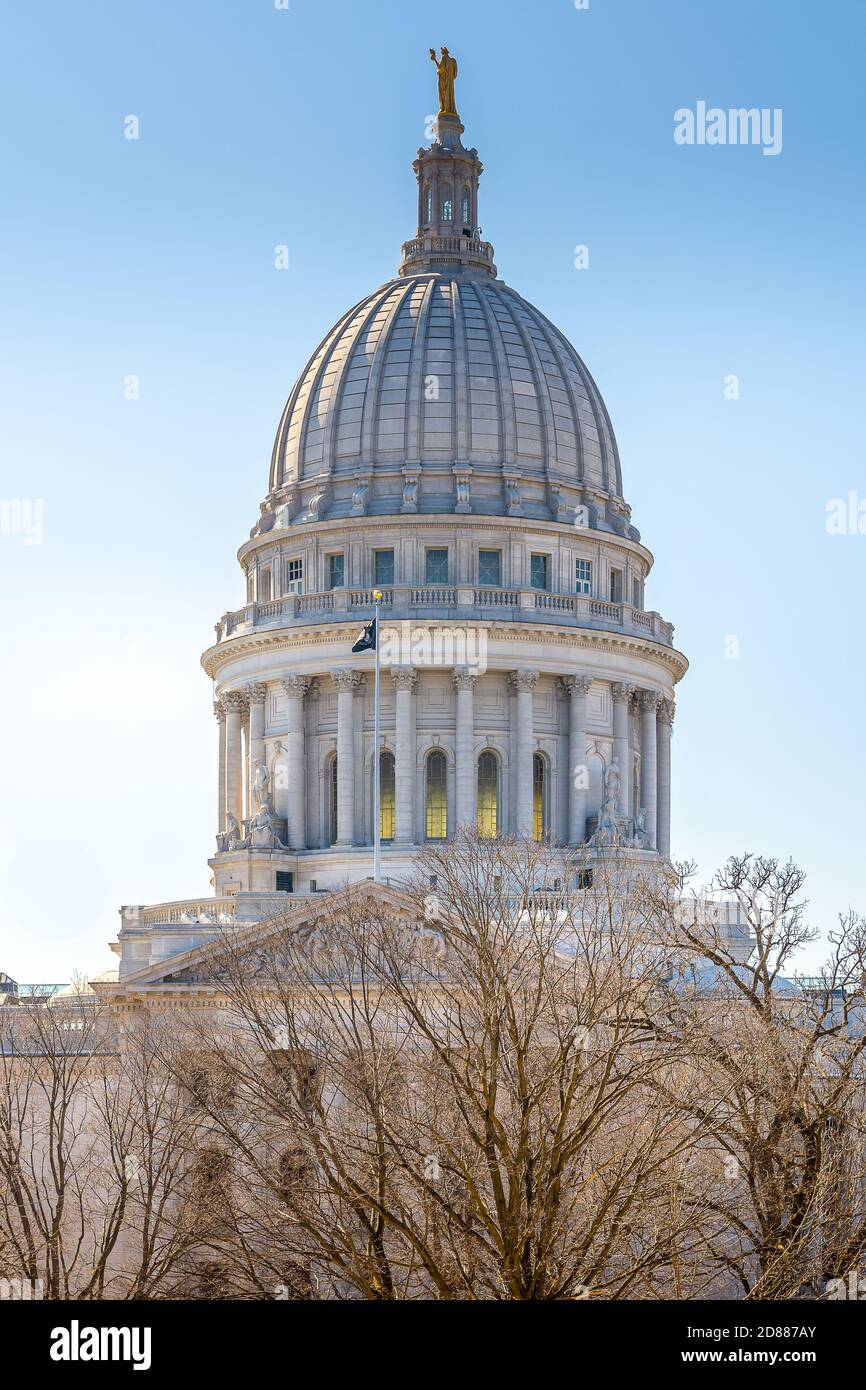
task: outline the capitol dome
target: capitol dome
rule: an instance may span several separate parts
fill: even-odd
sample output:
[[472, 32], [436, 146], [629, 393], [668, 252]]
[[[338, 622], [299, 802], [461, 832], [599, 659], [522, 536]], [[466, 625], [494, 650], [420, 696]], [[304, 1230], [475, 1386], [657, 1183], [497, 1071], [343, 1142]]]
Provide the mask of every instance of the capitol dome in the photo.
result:
[[415, 237], [404, 244], [398, 275], [351, 308], [326, 335], [298, 377], [282, 414], [272, 454], [268, 492], [254, 535], [285, 526], [363, 515], [472, 513], [479, 516], [514, 516], [578, 524], [639, 540], [623, 498], [620, 463], [612, 425], [596, 383], [567, 338], [538, 309], [498, 278], [491, 243], [482, 240], [478, 219], [478, 182], [483, 169], [476, 150], [463, 147], [459, 117], [439, 117], [432, 146], [420, 149], [414, 167], [418, 183], [418, 227]]
[[[479, 154], [461, 143], [463, 128], [446, 81], [431, 145], [417, 153], [417, 231], [404, 245], [396, 276], [353, 306], [325, 336], [298, 378], [281, 417], [260, 517], [238, 551], [245, 601], [222, 614], [201, 663], [212, 680], [217, 728], [216, 851], [209, 859], [215, 896], [124, 909], [122, 973], [172, 957], [213, 937], [225, 925], [270, 915], [276, 895], [314, 895], [370, 876], [399, 884], [416, 874], [425, 845], [450, 840], [461, 828], [543, 842], [561, 856], [562, 875], [579, 891], [588, 880], [573, 862], [617, 849], [650, 868], [670, 855], [671, 737], [675, 687], [687, 668], [668, 621], [649, 604], [653, 556], [630, 521], [613, 430], [597, 386], [571, 345], [551, 321], [501, 280], [478, 220]], [[444, 50], [436, 71], [457, 73]]]
[[542, 313], [512, 289], [481, 271], [430, 271], [391, 280], [352, 308], [326, 336], [298, 378], [280, 422], [273, 454], [270, 491], [311, 483], [314, 488], [328, 484], [332, 493], [319, 515], [337, 517], [350, 512], [359, 472], [371, 474], [369, 514], [388, 514], [401, 508], [404, 466], [420, 465], [419, 512], [441, 512], [455, 509], [454, 470], [472, 468], [473, 511], [482, 514], [506, 514], [509, 480], [524, 494], [523, 514], [550, 517], [550, 485], [564, 485], [568, 491], [588, 486], [622, 499], [621, 471], [612, 425], [595, 382], [568, 340]]

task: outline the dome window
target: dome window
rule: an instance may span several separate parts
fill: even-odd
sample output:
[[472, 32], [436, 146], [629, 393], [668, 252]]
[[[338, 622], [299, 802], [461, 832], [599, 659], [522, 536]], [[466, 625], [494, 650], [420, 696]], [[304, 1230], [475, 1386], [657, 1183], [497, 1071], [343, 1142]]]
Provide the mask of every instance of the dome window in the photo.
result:
[[533, 840], [542, 841], [547, 831], [546, 800], [546, 761], [542, 754], [536, 753], [533, 757]]
[[477, 768], [477, 829], [480, 836], [487, 837], [495, 837], [498, 830], [498, 779], [499, 768], [497, 755], [490, 750], [486, 750], [479, 756]]
[[533, 589], [544, 590], [549, 589], [549, 557], [545, 554], [535, 553], [530, 556], [530, 584]]
[[341, 553], [328, 555], [328, 577], [329, 581], [328, 588], [333, 589], [344, 588], [345, 578], [345, 556]]
[[445, 754], [440, 750], [433, 750], [428, 755], [426, 763], [425, 814], [425, 835], [428, 840], [445, 840], [447, 833], [447, 768]]
[[623, 571], [613, 567], [610, 572], [610, 601], [613, 603], [621, 603], [623, 600]]
[[393, 586], [395, 579], [395, 570], [394, 549], [378, 550], [374, 552], [374, 582], [376, 586], [387, 587]]
[[303, 558], [297, 558], [288, 561], [286, 571], [286, 590], [288, 594], [303, 594]]
[[395, 832], [396, 796], [395, 758], [393, 752], [383, 750], [380, 754], [380, 837], [382, 841], [393, 841]]
[[429, 225], [432, 219], [432, 189], [428, 183], [424, 190], [424, 224]]
[[425, 583], [430, 584], [448, 584], [448, 549], [427, 549], [425, 557]]
[[331, 759], [328, 771], [328, 819], [329, 843], [332, 845], [336, 844], [338, 837], [338, 817], [337, 813], [338, 801], [338, 763], [336, 753]]
[[471, 202], [469, 188], [464, 185], [461, 200], [461, 218], [464, 228], [468, 229], [471, 233], [470, 217], [471, 213]]
[[478, 564], [479, 584], [483, 586], [499, 587], [501, 583], [501, 550], [480, 550]]
[[270, 568], [264, 568], [259, 572], [258, 587], [258, 603], [269, 603], [272, 598], [272, 576]]
[[590, 595], [592, 586], [592, 562], [584, 559], [577, 559], [575, 563], [575, 592], [579, 594], [583, 594]]
[[443, 192], [442, 205], [442, 220], [448, 222], [453, 221], [453, 200], [451, 186], [446, 184]]

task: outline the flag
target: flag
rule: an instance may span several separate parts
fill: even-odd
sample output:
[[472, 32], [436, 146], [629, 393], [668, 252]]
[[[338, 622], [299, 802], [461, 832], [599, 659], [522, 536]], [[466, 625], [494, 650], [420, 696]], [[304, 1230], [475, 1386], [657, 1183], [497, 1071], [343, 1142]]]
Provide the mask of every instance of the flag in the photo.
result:
[[365, 626], [351, 649], [352, 653], [360, 653], [369, 650], [376, 650], [377, 640], [377, 620], [375, 617], [369, 624]]

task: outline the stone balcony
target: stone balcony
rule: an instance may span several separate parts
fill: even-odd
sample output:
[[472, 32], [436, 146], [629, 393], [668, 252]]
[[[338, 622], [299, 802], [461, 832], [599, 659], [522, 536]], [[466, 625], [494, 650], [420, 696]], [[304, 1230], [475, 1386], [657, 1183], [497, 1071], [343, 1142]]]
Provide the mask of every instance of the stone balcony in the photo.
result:
[[462, 235], [437, 235], [426, 232], [421, 236], [403, 243], [399, 274], [405, 276], [430, 270], [431, 266], [443, 270], [467, 268], [480, 269], [495, 276], [494, 249], [492, 244], [473, 237]]
[[[568, 625], [635, 635], [672, 648], [674, 628], [655, 611], [647, 612], [626, 603], [615, 603], [580, 594], [562, 594], [532, 589], [511, 589], [458, 584], [450, 585], [395, 586], [382, 590], [382, 617], [396, 621], [488, 622], [500, 619], [505, 621]], [[235, 612], [226, 613], [216, 625], [216, 642], [264, 628], [298, 627], [372, 614], [374, 591], [370, 588], [343, 588], [324, 592], [289, 596], [269, 602], [248, 604]]]

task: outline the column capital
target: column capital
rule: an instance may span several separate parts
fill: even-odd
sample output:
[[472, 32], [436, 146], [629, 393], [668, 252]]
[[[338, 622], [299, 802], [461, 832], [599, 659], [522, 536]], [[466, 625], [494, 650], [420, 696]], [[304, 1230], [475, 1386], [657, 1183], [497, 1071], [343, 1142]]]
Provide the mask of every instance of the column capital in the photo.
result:
[[227, 713], [232, 713], [243, 714], [246, 710], [248, 706], [248, 701], [246, 693], [242, 691], [231, 691], [223, 694], [221, 697], [222, 702]]
[[357, 688], [361, 681], [361, 673], [351, 669], [344, 668], [331, 671], [331, 678], [338, 691], [343, 692], [353, 692]]
[[477, 677], [475, 673], [466, 668], [456, 668], [452, 674], [452, 682], [457, 690], [466, 690], [473, 691]]
[[560, 687], [563, 692], [568, 695], [581, 694], [585, 695], [589, 692], [592, 682], [592, 677], [585, 675], [579, 675], [573, 674], [560, 678]]
[[610, 688], [613, 700], [617, 702], [622, 701], [628, 701], [635, 692], [635, 686], [627, 682], [611, 682]]
[[391, 668], [391, 675], [394, 685], [397, 689], [408, 690], [414, 690], [417, 684], [418, 672], [414, 667], [408, 666], [397, 666]]
[[224, 723], [226, 715], [226, 710], [221, 698], [214, 701], [213, 708], [214, 718], [220, 723]]
[[308, 679], [301, 675], [290, 675], [283, 678], [282, 684], [285, 695], [289, 698], [303, 698], [306, 694], [309, 688], [310, 683]]
[[267, 685], [263, 682], [249, 683], [245, 688], [246, 694], [250, 704], [257, 703], [264, 703], [267, 696]]
[[675, 714], [675, 701], [672, 699], [662, 698], [659, 703], [657, 716], [660, 722], [665, 722], [672, 725]]
[[508, 682], [511, 688], [519, 692], [532, 691], [538, 682], [540, 672], [526, 668], [522, 668], [509, 673]]
[[659, 692], [655, 691], [642, 689], [639, 693], [640, 708], [642, 712], [657, 712], [662, 702], [662, 697]]

